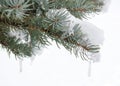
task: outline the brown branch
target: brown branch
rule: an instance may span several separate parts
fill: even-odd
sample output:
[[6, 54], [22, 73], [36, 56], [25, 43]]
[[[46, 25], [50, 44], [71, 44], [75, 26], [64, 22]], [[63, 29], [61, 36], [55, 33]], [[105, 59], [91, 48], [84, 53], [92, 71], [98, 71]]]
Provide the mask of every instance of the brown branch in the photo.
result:
[[70, 10], [74, 11], [78, 11], [83, 12], [88, 11], [84, 8], [73, 8]]

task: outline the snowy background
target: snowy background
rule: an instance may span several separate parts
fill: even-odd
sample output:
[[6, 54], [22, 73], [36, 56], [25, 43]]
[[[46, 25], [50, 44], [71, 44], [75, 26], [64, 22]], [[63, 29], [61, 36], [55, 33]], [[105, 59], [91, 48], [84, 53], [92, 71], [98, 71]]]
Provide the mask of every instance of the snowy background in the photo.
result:
[[19, 61], [15, 61], [17, 60], [11, 55], [10, 59], [6, 51], [2, 49], [0, 49], [0, 86], [120, 86], [120, 66], [119, 68], [120, 62], [120, 38], [119, 40], [120, 34], [120, 0], [112, 0], [109, 9], [106, 13], [102, 13], [88, 20], [88, 22], [92, 23], [104, 31], [105, 40], [101, 50], [101, 62], [92, 64], [91, 77], [88, 77], [88, 62], [83, 61], [79, 58], [76, 59], [74, 55], [72, 55], [62, 47], [60, 48], [62, 49], [58, 49], [56, 45], [51, 46], [46, 49], [44, 49], [41, 55], [36, 56], [36, 57], [32, 63], [28, 60], [23, 61], [23, 71], [21, 74], [19, 71]]

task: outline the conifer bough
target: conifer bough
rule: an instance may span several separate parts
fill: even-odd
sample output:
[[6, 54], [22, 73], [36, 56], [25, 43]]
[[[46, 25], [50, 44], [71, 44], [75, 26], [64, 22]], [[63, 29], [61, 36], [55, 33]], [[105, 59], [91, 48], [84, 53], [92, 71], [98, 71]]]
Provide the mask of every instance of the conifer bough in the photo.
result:
[[51, 45], [50, 40], [50, 39], [55, 41], [57, 45], [61, 45], [65, 47], [66, 49], [72, 53], [74, 53], [77, 57], [81, 57], [83, 59], [87, 59], [88, 53], [98, 53], [99, 51], [99, 44], [97, 45], [92, 44], [92, 43], [81, 30], [81, 26], [78, 24], [72, 25], [71, 20], [71, 16], [73, 16], [82, 20], [82, 19], [86, 18], [90, 14], [97, 13], [101, 11], [104, 4], [104, 0], [0, 0], [0, 43], [1, 47], [7, 49], [8, 53], [12, 53], [16, 56], [20, 58], [30, 57], [33, 55], [35, 55], [35, 51], [39, 49], [41, 50], [43, 48], [47, 46]]

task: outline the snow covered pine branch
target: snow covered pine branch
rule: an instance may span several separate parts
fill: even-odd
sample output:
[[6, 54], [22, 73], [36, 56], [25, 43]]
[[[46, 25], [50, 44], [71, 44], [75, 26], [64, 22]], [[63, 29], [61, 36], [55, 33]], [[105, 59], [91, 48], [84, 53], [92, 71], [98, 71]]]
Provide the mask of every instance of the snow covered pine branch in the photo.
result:
[[49, 46], [51, 44], [49, 40], [53, 40], [58, 44], [64, 46], [67, 50], [76, 55], [76, 57], [80, 57], [84, 60], [90, 60], [97, 61], [97, 59], [93, 57], [96, 56], [99, 52], [100, 46], [99, 46], [103, 41], [103, 32], [90, 23], [83, 21], [83, 19], [86, 19], [89, 14], [91, 14], [101, 12], [105, 5], [105, 0], [0, 0], [0, 43], [1, 47], [6, 49], [9, 53], [13, 53], [17, 57], [21, 59], [27, 57], [31, 57], [36, 54], [36, 50], [40, 50], [45, 47]]

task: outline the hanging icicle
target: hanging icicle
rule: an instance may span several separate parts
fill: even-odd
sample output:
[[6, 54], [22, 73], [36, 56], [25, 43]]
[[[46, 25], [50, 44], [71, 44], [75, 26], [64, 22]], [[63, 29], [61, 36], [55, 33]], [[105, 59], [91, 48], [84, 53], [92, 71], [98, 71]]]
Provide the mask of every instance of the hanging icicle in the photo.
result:
[[88, 70], [88, 77], [91, 77], [91, 73], [92, 65], [92, 61], [87, 62], [89, 63]]
[[22, 72], [23, 70], [23, 59], [19, 59], [19, 71]]

